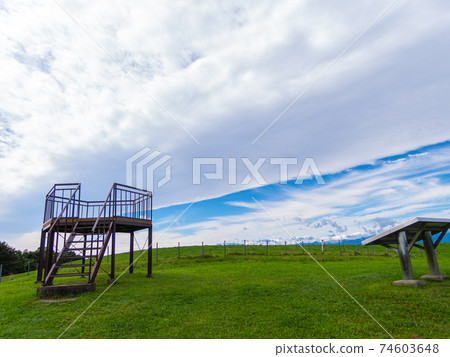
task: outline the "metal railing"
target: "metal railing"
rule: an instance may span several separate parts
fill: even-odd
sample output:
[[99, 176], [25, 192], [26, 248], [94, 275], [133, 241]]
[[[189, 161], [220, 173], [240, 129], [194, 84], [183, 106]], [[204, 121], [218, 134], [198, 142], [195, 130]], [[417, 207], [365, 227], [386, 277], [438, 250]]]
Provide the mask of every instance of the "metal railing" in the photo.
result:
[[148, 191], [139, 189], [133, 187], [115, 183], [112, 186], [105, 201], [88, 201], [80, 199], [81, 184], [55, 184], [49, 192], [46, 197], [44, 217], [44, 223], [56, 217], [59, 220], [67, 218], [97, 218], [96, 224], [102, 218], [121, 217], [150, 220], [152, 219], [152, 193]]
[[[69, 183], [67, 184], [55, 184], [46, 196], [44, 216], [44, 227], [41, 237], [41, 251], [39, 259], [38, 276], [38, 281], [42, 281], [43, 270], [45, 270], [44, 284], [50, 284], [57, 271], [64, 264], [76, 258], [82, 259], [82, 268], [89, 267], [89, 280], [93, 281], [97, 273], [110, 236], [115, 230], [116, 220], [111, 218], [122, 217], [143, 220], [152, 220], [152, 193], [147, 191], [124, 185], [113, 183], [105, 201], [91, 201], [81, 200], [81, 183]], [[85, 238], [75, 240], [77, 235], [81, 235]], [[83, 255], [77, 255], [74, 251], [81, 251]], [[80, 275], [87, 275], [82, 269]], [[89, 219], [85, 223], [79, 219]], [[82, 248], [75, 244], [84, 244]], [[85, 266], [85, 261], [89, 262]]]
[[77, 217], [79, 214], [79, 208], [81, 185], [77, 183], [71, 183], [67, 184], [55, 184], [49, 192], [46, 197], [44, 216], [44, 223], [53, 218]]

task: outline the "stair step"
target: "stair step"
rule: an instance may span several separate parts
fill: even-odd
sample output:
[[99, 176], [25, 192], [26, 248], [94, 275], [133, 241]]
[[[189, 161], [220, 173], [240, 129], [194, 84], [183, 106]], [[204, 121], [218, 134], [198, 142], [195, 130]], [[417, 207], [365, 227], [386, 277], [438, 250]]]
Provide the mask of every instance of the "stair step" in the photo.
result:
[[77, 256], [79, 255], [75, 256], [65, 256], [64, 259], [79, 260], [83, 259], [84, 258], [95, 258], [98, 256], [96, 255], [95, 255]]
[[69, 277], [78, 276], [82, 277], [85, 276], [89, 276], [89, 273], [68, 273], [66, 274], [62, 274], [50, 275], [51, 278], [60, 277]]
[[88, 267], [91, 265], [87, 264], [74, 264], [70, 265], [59, 265], [55, 267], [59, 269], [62, 268], [71, 268], [84, 267]]
[[91, 243], [104, 242], [104, 240], [88, 240], [84, 241], [73, 241], [70, 243], [74, 244], [81, 243], [79, 244], [84, 243], [88, 243], [86, 244]]
[[80, 251], [93, 250], [97, 250], [102, 248], [100, 247], [87, 247], [85, 248], [67, 248], [64, 250], [69, 251]]

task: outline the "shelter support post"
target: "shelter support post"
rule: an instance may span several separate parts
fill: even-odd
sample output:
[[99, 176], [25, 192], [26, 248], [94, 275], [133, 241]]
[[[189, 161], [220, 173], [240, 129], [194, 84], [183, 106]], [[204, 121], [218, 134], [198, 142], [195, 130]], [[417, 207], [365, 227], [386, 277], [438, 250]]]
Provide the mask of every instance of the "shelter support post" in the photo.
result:
[[423, 236], [423, 242], [427, 261], [429, 270], [429, 275], [420, 276], [422, 280], [423, 279], [435, 280], [442, 281], [448, 277], [444, 275], [440, 275], [440, 273], [437, 261], [435, 248], [433, 244], [433, 240], [432, 235], [430, 231], [426, 231]]
[[395, 281], [394, 280], [393, 285], [398, 286], [402, 286], [406, 285], [409, 286], [413, 286], [426, 285], [425, 281], [421, 280], [414, 280], [413, 272], [411, 262], [410, 256], [408, 248], [408, 243], [406, 233], [405, 231], [400, 231], [398, 234], [398, 249], [399, 257], [401, 265], [403, 280]]
[[408, 249], [408, 244], [406, 234], [404, 231], [400, 231], [398, 235], [398, 247], [399, 255], [401, 266], [403, 276], [403, 280], [414, 280], [411, 262], [410, 255]]

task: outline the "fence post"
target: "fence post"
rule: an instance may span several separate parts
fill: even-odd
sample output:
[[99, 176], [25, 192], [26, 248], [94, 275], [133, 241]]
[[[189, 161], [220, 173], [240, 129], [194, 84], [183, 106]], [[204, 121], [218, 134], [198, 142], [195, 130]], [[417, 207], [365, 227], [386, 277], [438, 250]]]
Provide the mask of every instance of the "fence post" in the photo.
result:
[[156, 243], [156, 260], [158, 260], [158, 243]]
[[178, 242], [178, 259], [180, 259], [180, 242]]
[[28, 261], [27, 276], [29, 276], [30, 270], [30, 266], [31, 260]]
[[342, 242], [342, 246], [344, 253], [345, 251], [344, 239]]
[[287, 253], [287, 243], [285, 240], [284, 244], [285, 242], [284, 246], [285, 244], [285, 250], [284, 254], [286, 257]]
[[224, 257], [226, 257], [226, 241], [224, 241]]
[[374, 255], [374, 246], [372, 244], [372, 255]]
[[204, 243], [202, 240], [202, 259], [204, 256]]
[[[109, 263], [109, 244], [107, 247], [107, 263]], [[93, 245], [93, 243], [90, 244]]]
[[1, 280], [2, 272], [3, 264], [0, 264], [0, 282], [1, 284]]
[[322, 256], [324, 253], [324, 241], [322, 238]]
[[341, 247], [340, 240], [338, 240], [339, 251], [339, 255], [341, 255]]
[[361, 254], [359, 252], [359, 240], [357, 240], [357, 255]]
[[244, 255], [246, 255], [246, 240], [244, 240]]
[[268, 257], [268, 245], [269, 241], [267, 239], [266, 244], [266, 254]]

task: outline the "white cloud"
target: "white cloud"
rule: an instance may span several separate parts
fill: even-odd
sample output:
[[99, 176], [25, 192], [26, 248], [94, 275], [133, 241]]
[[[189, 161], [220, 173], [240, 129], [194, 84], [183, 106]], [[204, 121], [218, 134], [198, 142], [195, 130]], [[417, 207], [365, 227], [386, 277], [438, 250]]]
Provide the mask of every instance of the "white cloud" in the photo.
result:
[[[34, 215], [41, 215], [42, 202], [29, 203], [29, 197], [43, 196], [53, 183], [61, 181], [80, 181], [91, 186], [85, 192], [107, 191], [111, 183], [125, 180], [125, 160], [146, 145], [172, 156], [173, 180], [154, 195], [156, 206], [192, 201], [196, 197], [214, 197], [253, 186], [231, 186], [225, 181], [207, 182], [199, 186], [191, 186], [191, 163], [192, 157], [282, 157], [314, 157], [323, 173], [331, 173], [379, 158], [448, 139], [448, 57], [449, 5], [445, 1], [398, 3], [354, 45], [348, 53], [334, 66], [254, 145], [249, 144], [391, 2], [314, 1], [196, 2], [174, 1], [164, 3], [105, 1], [58, 1], [75, 18], [76, 23], [54, 2], [18, 1], [3, 4], [0, 10], [0, 149], [0, 219], [17, 214], [25, 204], [33, 206]], [[311, 216], [321, 214], [322, 208], [306, 203], [292, 204], [288, 209], [297, 209]], [[159, 105], [155, 103], [148, 93], [173, 115], [201, 144], [196, 144]], [[277, 180], [277, 168], [266, 168], [264, 173], [270, 183]], [[358, 194], [347, 192], [346, 202], [358, 202]], [[335, 201], [345, 196], [335, 193]], [[368, 190], [361, 183], [357, 190]]]

